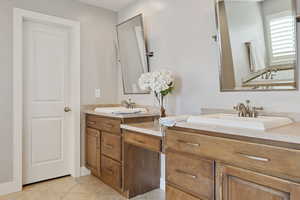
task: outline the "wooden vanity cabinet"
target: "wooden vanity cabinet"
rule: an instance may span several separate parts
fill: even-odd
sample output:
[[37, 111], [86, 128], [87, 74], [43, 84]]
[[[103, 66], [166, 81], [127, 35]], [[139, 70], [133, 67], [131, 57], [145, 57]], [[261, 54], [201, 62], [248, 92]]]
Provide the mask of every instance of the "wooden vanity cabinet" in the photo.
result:
[[101, 171], [100, 170], [100, 131], [90, 128], [86, 128], [86, 134], [85, 138], [86, 146], [86, 167], [91, 170], [91, 173], [96, 176], [100, 176]]
[[218, 164], [216, 169], [217, 177], [216, 181], [217, 189], [217, 200], [281, 200], [296, 200], [300, 199], [300, 185], [286, 180], [265, 175], [251, 171], [227, 165], [223, 164]]
[[122, 186], [122, 164], [109, 158], [105, 156], [101, 156], [101, 173], [102, 171], [101, 177], [104, 182], [116, 189], [120, 189]]
[[[300, 148], [292, 145], [259, 140], [253, 141], [246, 138], [228, 138], [217, 136], [213, 133], [201, 131], [177, 129], [176, 127], [167, 129], [165, 143], [166, 141], [167, 195], [167, 200], [174, 200], [174, 194], [181, 196], [181, 200], [212, 200], [300, 200]], [[211, 195], [214, 191], [215, 196]], [[215, 173], [213, 177], [212, 171]]]
[[198, 157], [183, 154], [175, 153], [168, 151], [166, 155], [167, 169], [166, 177], [168, 181], [168, 183], [178, 187], [201, 199], [214, 200], [214, 161], [205, 159]]
[[161, 162], [160, 155], [162, 148], [162, 139], [161, 137], [149, 135], [132, 131], [125, 130], [123, 131], [124, 143], [123, 147], [124, 169], [124, 189], [128, 198], [134, 197], [156, 189], [160, 188], [161, 168]]
[[115, 118], [97, 115], [86, 114], [86, 132], [85, 134], [86, 142], [85, 148], [86, 152], [86, 167], [91, 170], [92, 174], [100, 178], [104, 182], [122, 194], [123, 196], [128, 197], [126, 192], [124, 188], [123, 180], [130, 177], [124, 177], [123, 171], [124, 171], [123, 144], [123, 135], [120, 126], [123, 123], [128, 123], [147, 122], [154, 121], [155, 116], [151, 116], [131, 118]]
[[132, 131], [124, 131], [124, 141], [127, 143], [144, 148], [148, 149], [148, 150], [160, 153], [162, 150], [162, 140], [160, 137], [152, 136], [134, 132]]
[[102, 132], [101, 143], [101, 151], [103, 155], [117, 161], [121, 162], [122, 160], [122, 153], [121, 155], [122, 149], [121, 150], [122, 145], [122, 137], [119, 135], [111, 134], [106, 132]]

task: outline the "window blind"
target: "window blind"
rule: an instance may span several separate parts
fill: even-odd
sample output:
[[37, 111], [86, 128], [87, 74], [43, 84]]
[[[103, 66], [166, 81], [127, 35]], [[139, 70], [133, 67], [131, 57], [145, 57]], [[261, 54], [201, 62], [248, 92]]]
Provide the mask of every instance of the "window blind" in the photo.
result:
[[273, 57], [272, 61], [289, 60], [294, 60], [296, 55], [296, 48], [295, 33], [295, 29], [294, 20], [293, 16], [284, 16], [282, 17], [277, 17], [270, 20], [270, 32], [272, 57]]

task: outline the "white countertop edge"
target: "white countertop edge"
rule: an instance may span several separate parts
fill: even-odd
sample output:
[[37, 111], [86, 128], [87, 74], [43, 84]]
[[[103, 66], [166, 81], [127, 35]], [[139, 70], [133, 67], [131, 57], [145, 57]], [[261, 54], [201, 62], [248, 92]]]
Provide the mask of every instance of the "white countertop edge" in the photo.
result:
[[159, 137], [163, 137], [163, 133], [160, 131], [155, 131], [143, 128], [140, 128], [124, 124], [121, 124], [121, 129], [129, 130], [130, 131], [139, 132], [141, 133], [150, 135]]
[[102, 113], [89, 110], [85, 111], [82, 111], [82, 113], [87, 114], [102, 116], [107, 117], [123, 119], [129, 118], [144, 117], [151, 117], [153, 116], [154, 117], [159, 115], [155, 113], [143, 113], [127, 114], [116, 114]]
[[300, 144], [300, 138], [299, 136], [295, 136], [287, 135], [279, 133], [274, 133], [257, 130], [232, 128], [221, 126], [217, 126], [201, 125], [189, 123], [181, 122], [180, 123], [176, 123], [175, 127], [177, 127], [191, 129], [214, 132], [222, 134], [241, 136], [243, 136], [258, 139], [272, 140], [275, 141], [292, 143], [296, 144]]

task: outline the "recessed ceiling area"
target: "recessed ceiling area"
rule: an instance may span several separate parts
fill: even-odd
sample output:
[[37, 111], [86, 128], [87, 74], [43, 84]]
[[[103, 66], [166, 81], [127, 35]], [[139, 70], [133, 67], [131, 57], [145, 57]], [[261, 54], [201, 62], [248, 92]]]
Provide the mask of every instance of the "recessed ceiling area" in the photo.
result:
[[83, 3], [85, 3], [91, 5], [108, 9], [115, 11], [118, 11], [125, 7], [136, 0], [77, 0]]

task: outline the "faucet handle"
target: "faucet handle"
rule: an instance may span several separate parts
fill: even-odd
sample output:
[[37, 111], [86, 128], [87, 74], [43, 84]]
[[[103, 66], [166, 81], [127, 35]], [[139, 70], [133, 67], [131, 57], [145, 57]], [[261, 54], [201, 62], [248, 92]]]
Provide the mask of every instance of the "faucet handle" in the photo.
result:
[[261, 111], [265, 109], [262, 107], [254, 107], [251, 109], [256, 110], [258, 110]]
[[258, 117], [258, 111], [257, 113], [258, 110], [262, 111], [263, 109], [263, 107], [252, 107], [252, 109], [250, 113], [251, 117], [256, 118]]

